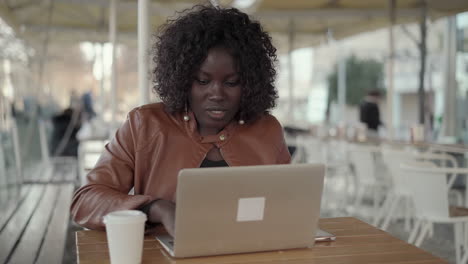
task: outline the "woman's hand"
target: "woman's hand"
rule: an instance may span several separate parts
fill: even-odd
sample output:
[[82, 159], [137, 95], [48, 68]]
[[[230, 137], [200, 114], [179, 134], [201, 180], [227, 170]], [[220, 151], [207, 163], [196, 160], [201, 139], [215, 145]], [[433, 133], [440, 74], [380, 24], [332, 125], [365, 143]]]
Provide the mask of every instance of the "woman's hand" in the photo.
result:
[[169, 234], [174, 238], [175, 222], [175, 203], [165, 200], [158, 200], [152, 204], [149, 211], [148, 220], [153, 223], [162, 223]]

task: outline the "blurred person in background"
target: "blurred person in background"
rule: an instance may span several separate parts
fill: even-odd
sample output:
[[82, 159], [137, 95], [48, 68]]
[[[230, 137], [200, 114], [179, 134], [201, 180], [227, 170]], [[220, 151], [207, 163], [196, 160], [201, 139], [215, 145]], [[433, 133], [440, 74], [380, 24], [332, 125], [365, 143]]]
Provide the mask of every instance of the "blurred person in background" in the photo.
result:
[[82, 95], [81, 100], [83, 116], [84, 120], [88, 121], [92, 119], [96, 116], [96, 114], [94, 110], [94, 105], [92, 96], [92, 92], [91, 90], [86, 92]]
[[[276, 48], [272, 45], [270, 36], [264, 31], [259, 23], [235, 8], [224, 9], [207, 6], [196, 6], [183, 12], [176, 18], [170, 19], [161, 27], [153, 48], [154, 75], [153, 88], [163, 102], [138, 107], [130, 112], [125, 122], [105, 149], [94, 169], [87, 176], [88, 183], [75, 192], [71, 208], [73, 218], [78, 224], [91, 229], [104, 229], [103, 216], [112, 211], [130, 209], [137, 209], [147, 213], [149, 226], [162, 223], [170, 235], [174, 234], [175, 198], [178, 172], [184, 168], [257, 165], [289, 163], [291, 158], [285, 142], [281, 125], [269, 112], [276, 104], [277, 91], [274, 86], [276, 75], [275, 65], [277, 61]], [[133, 187], [134, 195], [127, 194]]]
[[359, 107], [360, 121], [361, 122], [367, 125], [367, 129], [370, 131], [377, 132], [379, 127], [379, 126], [383, 125], [380, 118], [379, 104], [381, 97], [380, 91], [376, 90], [370, 90], [365, 97], [361, 103]]
[[51, 145], [51, 154], [54, 156], [70, 156], [77, 157], [79, 142], [76, 135], [79, 130], [81, 125], [80, 118], [80, 108], [73, 108], [69, 107], [59, 114], [52, 117], [52, 123], [53, 127]]

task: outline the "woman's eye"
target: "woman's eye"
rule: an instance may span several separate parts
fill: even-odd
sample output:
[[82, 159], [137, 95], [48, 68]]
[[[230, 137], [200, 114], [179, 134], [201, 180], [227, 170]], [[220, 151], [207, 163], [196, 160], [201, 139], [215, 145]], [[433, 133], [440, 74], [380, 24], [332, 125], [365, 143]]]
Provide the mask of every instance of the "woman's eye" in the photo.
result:
[[237, 81], [229, 81], [225, 83], [227, 86], [233, 87], [238, 85], [240, 83]]
[[197, 82], [201, 85], [206, 85], [210, 82], [208, 80], [200, 79], [196, 79]]

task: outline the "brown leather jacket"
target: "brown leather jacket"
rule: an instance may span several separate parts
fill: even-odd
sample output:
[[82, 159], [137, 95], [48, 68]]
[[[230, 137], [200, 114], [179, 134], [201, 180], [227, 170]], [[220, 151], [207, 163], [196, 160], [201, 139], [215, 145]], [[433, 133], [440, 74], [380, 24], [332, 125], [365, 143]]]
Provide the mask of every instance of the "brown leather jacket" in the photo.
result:
[[[271, 164], [282, 164], [290, 162], [290, 155], [286, 146], [281, 125], [273, 116], [266, 114], [254, 121], [241, 125], [233, 121], [217, 135], [201, 137], [197, 131], [197, 125], [192, 112], [190, 121], [184, 122], [182, 114], [170, 114], [165, 111], [162, 102], [139, 107], [131, 111], [122, 127], [118, 130], [114, 138], [106, 147], [95, 167], [87, 176], [88, 183], [75, 192], [71, 208], [72, 217], [79, 225], [92, 229], [104, 229], [102, 217], [111, 211], [139, 208], [153, 200], [158, 199], [175, 200], [175, 195], [178, 171], [184, 168], [195, 168], [199, 167], [210, 149], [216, 146], [229, 166], [237, 166]], [[127, 194], [134, 187], [134, 195]]]

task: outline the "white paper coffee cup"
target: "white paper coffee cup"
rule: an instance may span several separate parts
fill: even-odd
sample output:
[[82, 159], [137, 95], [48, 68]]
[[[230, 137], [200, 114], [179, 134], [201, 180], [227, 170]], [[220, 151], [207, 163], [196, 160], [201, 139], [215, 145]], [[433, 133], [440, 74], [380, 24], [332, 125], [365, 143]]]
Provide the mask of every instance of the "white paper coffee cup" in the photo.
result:
[[135, 210], [125, 210], [121, 211], [117, 211], [107, 214], [104, 218], [104, 222], [106, 229], [109, 250], [110, 258], [112, 264], [136, 264], [141, 263], [144, 237], [144, 228], [147, 217], [143, 212]]

